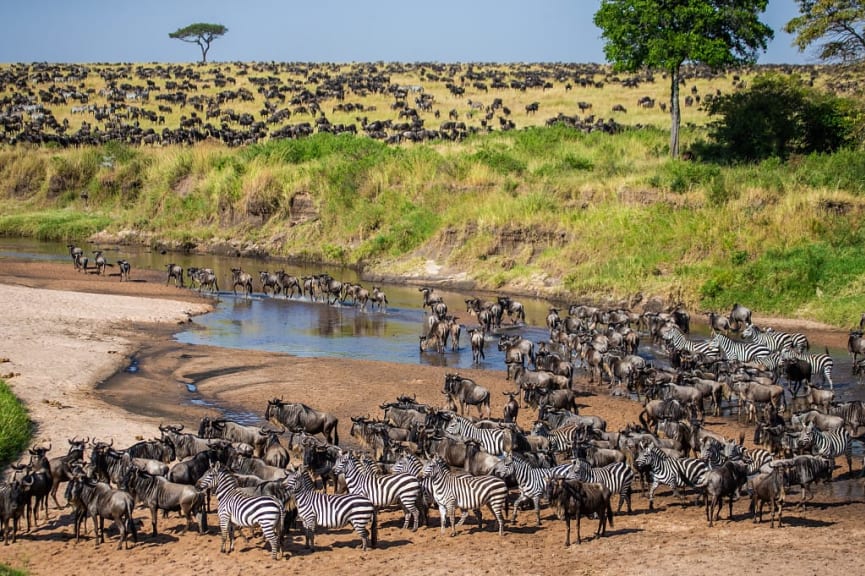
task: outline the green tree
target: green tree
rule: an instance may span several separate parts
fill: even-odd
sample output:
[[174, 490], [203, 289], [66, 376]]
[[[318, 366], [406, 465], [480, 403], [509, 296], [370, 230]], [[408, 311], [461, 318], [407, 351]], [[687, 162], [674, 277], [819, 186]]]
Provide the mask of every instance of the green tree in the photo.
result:
[[727, 66], [741, 65], [755, 62], [758, 50], [765, 50], [768, 40], [774, 36], [772, 29], [758, 20], [765, 10], [769, 0], [602, 0], [600, 8], [594, 17], [594, 22], [601, 30], [605, 42], [604, 53], [616, 70], [634, 72], [642, 68], [666, 71], [669, 76], [671, 89], [670, 96], [671, 131], [670, 147], [672, 157], [678, 157], [681, 112], [679, 100], [679, 88], [682, 81], [681, 70], [684, 63], [701, 63], [715, 69]]
[[796, 36], [794, 42], [801, 52], [820, 40], [825, 38], [825, 43], [820, 45], [819, 58], [825, 61], [857, 62], [865, 58], [865, 5], [857, 0], [798, 0], [800, 15], [786, 23], [785, 31]]
[[711, 136], [717, 148], [708, 147], [702, 152], [729, 160], [757, 161], [772, 157], [786, 160], [791, 154], [830, 153], [855, 142], [857, 120], [860, 108], [853, 101], [837, 97], [810, 87], [798, 76], [764, 75], [755, 78], [748, 89], [714, 98], [708, 106], [709, 114], [720, 118], [711, 125]]
[[200, 23], [195, 23], [168, 34], [170, 38], [196, 44], [200, 47], [202, 54], [202, 63], [207, 62], [207, 54], [213, 41], [227, 33], [228, 29], [224, 26], [220, 24]]

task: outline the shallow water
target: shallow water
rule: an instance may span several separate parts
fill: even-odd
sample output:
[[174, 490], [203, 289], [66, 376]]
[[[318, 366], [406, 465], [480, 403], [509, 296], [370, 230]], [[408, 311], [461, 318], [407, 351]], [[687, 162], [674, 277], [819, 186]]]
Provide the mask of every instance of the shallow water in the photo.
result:
[[[110, 262], [124, 257], [133, 264], [133, 278], [137, 267], [163, 271], [168, 263], [213, 268], [220, 277], [221, 292], [215, 296], [215, 312], [198, 317], [175, 337], [179, 342], [242, 349], [255, 349], [308, 357], [338, 357], [451, 367], [457, 369], [473, 367], [467, 333], [463, 330], [458, 350], [442, 354], [419, 351], [418, 336], [423, 333], [425, 314], [421, 307], [422, 298], [417, 286], [382, 284], [390, 302], [386, 311], [361, 311], [350, 304], [333, 305], [301, 299], [274, 298], [257, 292], [250, 298], [234, 295], [230, 289], [230, 268], [240, 267], [256, 276], [255, 287], [259, 286], [257, 271], [282, 269], [297, 276], [328, 272], [335, 278], [348, 282], [360, 282], [354, 270], [300, 267], [278, 261], [205, 255], [167, 254], [132, 247], [116, 247], [106, 253]], [[0, 262], [4, 258], [69, 261], [66, 245], [24, 239], [0, 238]], [[829, 349], [835, 362], [833, 373], [837, 400], [865, 399], [865, 387], [852, 376], [852, 363], [845, 349]], [[540, 299], [517, 297], [526, 307], [527, 325], [518, 327], [504, 326], [503, 332], [518, 333], [536, 342], [546, 339], [545, 317], [552, 302]], [[452, 310], [468, 326], [473, 320], [465, 311], [465, 299], [475, 296], [487, 299], [495, 295], [438, 290]], [[486, 356], [479, 368], [503, 370], [503, 354], [497, 350], [498, 335], [487, 337]], [[643, 345], [639, 352], [649, 360], [663, 362], [663, 355], [654, 347]], [[706, 325], [695, 325], [692, 338], [706, 337]]]

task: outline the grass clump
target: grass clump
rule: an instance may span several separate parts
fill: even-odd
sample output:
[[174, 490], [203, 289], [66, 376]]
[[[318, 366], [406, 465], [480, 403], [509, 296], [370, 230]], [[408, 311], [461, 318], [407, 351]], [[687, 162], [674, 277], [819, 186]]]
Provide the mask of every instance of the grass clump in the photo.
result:
[[0, 467], [3, 467], [16, 460], [29, 443], [31, 438], [31, 423], [26, 409], [21, 401], [11, 391], [5, 381], [0, 380]]

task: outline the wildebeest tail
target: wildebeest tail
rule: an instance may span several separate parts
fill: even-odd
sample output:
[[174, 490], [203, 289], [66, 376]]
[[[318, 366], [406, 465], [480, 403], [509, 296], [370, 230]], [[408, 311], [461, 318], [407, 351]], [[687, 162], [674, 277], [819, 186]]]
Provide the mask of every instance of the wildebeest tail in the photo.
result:
[[138, 542], [138, 538], [136, 522], [133, 517], [134, 506], [134, 502], [127, 504], [126, 509], [128, 532], [130, 532], [133, 540], [136, 544]]
[[371, 535], [371, 547], [374, 548], [377, 546], [378, 530], [378, 511], [374, 509], [372, 518]]
[[609, 527], [613, 528], [613, 516], [612, 503], [611, 505], [612, 498], [608, 499], [606, 508], [607, 520]]

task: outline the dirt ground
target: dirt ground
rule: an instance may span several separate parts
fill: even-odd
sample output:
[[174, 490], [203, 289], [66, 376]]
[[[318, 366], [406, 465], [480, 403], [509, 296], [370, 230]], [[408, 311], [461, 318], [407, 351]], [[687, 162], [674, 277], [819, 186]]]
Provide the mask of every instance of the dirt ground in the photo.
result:
[[[445, 368], [337, 359], [296, 358], [285, 355], [182, 345], [170, 338], [178, 322], [194, 321], [194, 315], [207, 308], [208, 300], [164, 284], [163, 273], [134, 271], [133, 282], [120, 283], [117, 276], [100, 277], [73, 272], [71, 265], [4, 261], [0, 261], [0, 326], [5, 337], [0, 345], [0, 373], [27, 404], [37, 425], [35, 443], [52, 442], [52, 455], [63, 454], [66, 437], [114, 438], [117, 446], [158, 435], [158, 424], [170, 422], [195, 427], [201, 416], [217, 412], [189, 401], [202, 398], [228, 409], [263, 414], [268, 399], [276, 397], [304, 402], [339, 415], [341, 443], [350, 444], [350, 415], [381, 415], [379, 403], [412, 393], [422, 402], [440, 405]], [[304, 551], [299, 533], [292, 532], [288, 558], [273, 562], [259, 540], [239, 541], [237, 552], [221, 555], [215, 516], [211, 514], [209, 534], [183, 533], [179, 517], [159, 518], [160, 536], [153, 538], [142, 528], [138, 544], [128, 551], [115, 550], [116, 539], [96, 548], [90, 536], [76, 545], [67, 512], [50, 508], [50, 519], [12, 545], [0, 547], [0, 562], [36, 574], [69, 575], [101, 572], [122, 575], [139, 574], [143, 565], [155, 574], [235, 573], [247, 576], [270, 574], [274, 568], [291, 571], [415, 574], [703, 574], [712, 572], [785, 574], [791, 576], [832, 573], [863, 573], [864, 502], [858, 457], [852, 477], [840, 468], [832, 485], [819, 487], [805, 510], [785, 509], [784, 528], [771, 530], [767, 522], [753, 525], [745, 500], [734, 502], [732, 521], [725, 518], [708, 529], [703, 508], [691, 505], [683, 508], [665, 486], [658, 490], [655, 511], [649, 512], [646, 499], [634, 494], [634, 515], [618, 514], [604, 539], [591, 538], [597, 521], [585, 520], [582, 525], [583, 545], [564, 548], [564, 526], [546, 507], [542, 511], [543, 525], [536, 528], [533, 512], [521, 511], [515, 524], [509, 522], [502, 538], [488, 525], [481, 531], [470, 519], [455, 537], [439, 534], [437, 511], [430, 514], [436, 525], [412, 533], [401, 529], [402, 513], [382, 513], [378, 548], [362, 553], [357, 536], [349, 529], [319, 533], [316, 553]], [[609, 395], [601, 388], [582, 398], [582, 413], [606, 417], [611, 430], [637, 420], [640, 404]], [[500, 415], [505, 398], [500, 392], [513, 389], [502, 371], [462, 371], [493, 391], [493, 415]], [[752, 430], [728, 418], [709, 418], [706, 426], [731, 438]], [[845, 340], [846, 335], [817, 325], [809, 338]], [[114, 375], [135, 358], [139, 372]], [[534, 414], [524, 408], [519, 423], [528, 427]], [[149, 513], [137, 509], [136, 517], [149, 523]], [[190, 384], [197, 386], [198, 394], [187, 391]]]

